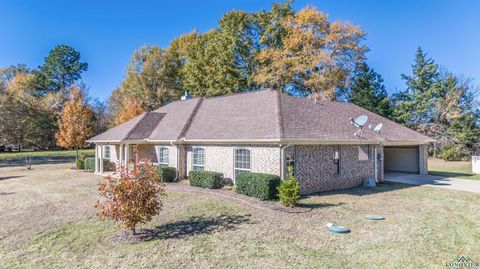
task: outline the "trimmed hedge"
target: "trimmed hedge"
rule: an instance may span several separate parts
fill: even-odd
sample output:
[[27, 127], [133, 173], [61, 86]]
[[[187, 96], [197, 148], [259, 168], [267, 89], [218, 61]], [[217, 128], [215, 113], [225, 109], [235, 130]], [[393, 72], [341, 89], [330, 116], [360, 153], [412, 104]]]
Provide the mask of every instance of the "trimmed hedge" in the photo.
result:
[[95, 157], [87, 157], [83, 159], [84, 165], [84, 170], [92, 172], [95, 171]]
[[276, 175], [259, 173], [244, 172], [237, 175], [236, 180], [236, 192], [242, 194], [249, 196], [255, 197], [261, 200], [273, 200], [277, 198], [278, 191], [277, 188], [280, 183], [280, 177]]
[[190, 171], [188, 177], [190, 186], [213, 189], [218, 189], [223, 187], [223, 173], [214, 172], [210, 171]]
[[[85, 157], [83, 161], [84, 161], [84, 170], [87, 171], [91, 172], [95, 171], [95, 157]], [[116, 167], [114, 163], [108, 160], [103, 160], [103, 164], [104, 172], [112, 171], [116, 171]]]
[[77, 158], [76, 165], [77, 169], [81, 169], [81, 170], [85, 169], [84, 164], [84, 159], [88, 157], [94, 157], [94, 153], [92, 153], [80, 152], [79, 155], [78, 160]]
[[166, 167], [158, 166], [156, 171], [159, 177], [159, 180], [165, 182], [172, 182], [176, 181], [176, 169], [173, 167]]

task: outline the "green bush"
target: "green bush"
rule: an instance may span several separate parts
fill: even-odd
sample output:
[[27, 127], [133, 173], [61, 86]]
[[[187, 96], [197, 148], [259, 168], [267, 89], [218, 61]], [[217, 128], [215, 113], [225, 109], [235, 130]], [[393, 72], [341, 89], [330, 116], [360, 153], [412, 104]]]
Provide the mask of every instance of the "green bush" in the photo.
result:
[[452, 147], [447, 148], [442, 154], [443, 159], [447, 161], [452, 161], [459, 160], [460, 158], [460, 156], [458, 156], [457, 152], [455, 148], [456, 147], [450, 146]]
[[292, 207], [296, 206], [300, 198], [300, 185], [298, 181], [292, 176], [289, 176], [287, 179], [282, 182], [278, 188], [278, 194], [280, 201], [284, 206], [288, 207]]
[[275, 175], [269, 174], [257, 173], [245, 172], [237, 175], [236, 182], [236, 192], [249, 196], [255, 197], [264, 200], [271, 200], [276, 199], [277, 195], [277, 188], [280, 183], [280, 177]]
[[95, 157], [87, 157], [83, 160], [84, 162], [84, 170], [92, 172], [95, 171]]
[[167, 182], [172, 182], [176, 181], [176, 169], [173, 167], [168, 167], [158, 166], [156, 169], [160, 181]]
[[[95, 157], [85, 157], [83, 161], [84, 163], [84, 170], [87, 171], [91, 172], [95, 171]], [[112, 162], [108, 160], [103, 160], [103, 164], [104, 172], [112, 171], [116, 171], [116, 165]]]
[[81, 169], [81, 170], [85, 169], [84, 164], [84, 159], [87, 157], [94, 157], [94, 153], [86, 152], [80, 152], [79, 155], [78, 159], [76, 161], [76, 165], [77, 169]]
[[209, 171], [190, 171], [188, 177], [190, 186], [213, 189], [217, 189], [222, 188], [223, 184], [223, 174], [221, 173]]

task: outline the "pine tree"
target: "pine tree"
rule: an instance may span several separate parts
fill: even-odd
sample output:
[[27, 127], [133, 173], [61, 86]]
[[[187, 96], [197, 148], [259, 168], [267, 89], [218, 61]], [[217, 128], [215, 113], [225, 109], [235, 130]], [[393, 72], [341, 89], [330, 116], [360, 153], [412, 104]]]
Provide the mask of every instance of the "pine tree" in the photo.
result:
[[384, 86], [382, 77], [365, 63], [361, 63], [355, 70], [353, 81], [348, 97], [349, 102], [353, 103], [370, 111], [388, 118], [391, 116], [391, 112], [390, 101]]
[[65, 105], [61, 113], [59, 121], [59, 130], [55, 136], [58, 145], [65, 148], [74, 148], [76, 151], [76, 160], [78, 160], [78, 152], [79, 148], [84, 147], [86, 139], [92, 135], [94, 130], [92, 123], [93, 112], [90, 107], [86, 106], [84, 93], [77, 87], [73, 87], [70, 92], [70, 100]]
[[395, 102], [396, 104], [393, 116], [395, 120], [408, 126], [416, 130], [419, 130], [426, 127], [425, 126], [431, 119], [433, 113], [434, 105], [439, 94], [439, 75], [438, 66], [432, 58], [427, 58], [427, 56], [420, 47], [417, 50], [415, 57], [415, 63], [412, 67], [412, 75], [410, 76], [402, 74], [402, 79], [405, 80], [407, 88], [406, 90], [395, 95]]

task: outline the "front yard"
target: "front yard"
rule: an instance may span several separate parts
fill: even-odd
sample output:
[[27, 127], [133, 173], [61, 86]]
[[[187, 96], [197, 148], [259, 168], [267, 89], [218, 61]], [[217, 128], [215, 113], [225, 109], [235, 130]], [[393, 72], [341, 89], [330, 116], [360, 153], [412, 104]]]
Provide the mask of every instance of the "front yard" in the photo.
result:
[[[88, 173], [70, 169], [71, 164], [36, 165], [30, 172], [22, 167], [10, 167], [0, 168], [0, 268], [53, 268], [57, 267], [80, 268], [221, 268], [229, 267], [270, 268], [288, 267], [305, 268], [370, 268], [374, 267], [391, 268], [407, 267], [414, 268], [435, 268], [442, 267], [459, 255], [465, 255], [480, 262], [480, 195], [469, 193], [390, 183], [371, 189], [361, 187], [345, 191], [331, 192], [302, 199], [300, 203], [313, 209], [305, 213], [292, 214], [271, 210], [256, 209], [229, 199], [197, 193], [169, 192], [164, 202], [164, 210], [146, 228], [155, 229], [155, 235], [147, 242], [136, 244], [116, 244], [109, 239], [120, 229], [113, 222], [98, 222], [93, 206], [97, 198], [96, 185], [100, 177]], [[353, 232], [345, 235], [331, 234], [324, 225], [329, 222], [349, 227]], [[385, 221], [366, 221], [364, 214], [379, 214], [386, 217]]]

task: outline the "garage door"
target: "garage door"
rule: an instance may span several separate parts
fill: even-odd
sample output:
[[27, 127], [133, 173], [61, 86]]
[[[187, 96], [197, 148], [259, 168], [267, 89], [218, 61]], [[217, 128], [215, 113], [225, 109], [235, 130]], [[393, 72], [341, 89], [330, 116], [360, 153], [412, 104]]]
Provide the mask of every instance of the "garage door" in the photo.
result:
[[413, 146], [409, 147], [384, 147], [384, 170], [387, 171], [419, 173], [419, 150], [418, 146]]

